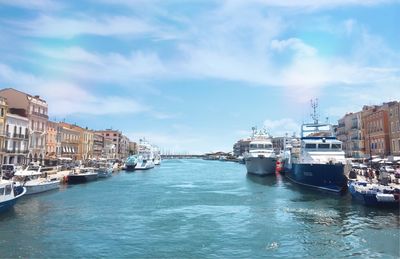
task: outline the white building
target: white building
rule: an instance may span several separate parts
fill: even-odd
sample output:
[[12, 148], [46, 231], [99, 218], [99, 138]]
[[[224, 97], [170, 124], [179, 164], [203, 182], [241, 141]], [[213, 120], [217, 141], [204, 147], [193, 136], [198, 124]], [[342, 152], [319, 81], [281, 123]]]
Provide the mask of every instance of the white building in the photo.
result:
[[29, 133], [29, 122], [28, 118], [16, 114], [8, 113], [6, 119], [6, 128], [5, 153], [3, 161], [4, 164], [12, 164], [21, 165], [26, 164], [26, 157], [29, 151], [28, 149]]

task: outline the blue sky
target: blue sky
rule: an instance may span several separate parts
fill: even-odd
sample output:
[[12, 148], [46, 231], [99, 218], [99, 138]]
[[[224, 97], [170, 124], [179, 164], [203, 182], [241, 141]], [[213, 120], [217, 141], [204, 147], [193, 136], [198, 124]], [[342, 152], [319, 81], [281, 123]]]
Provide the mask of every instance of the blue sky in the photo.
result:
[[375, 104], [400, 99], [400, 2], [396, 0], [309, 0], [299, 1], [277, 0], [101, 0], [61, 1], [44, 0], [28, 1], [18, 0], [10, 1], [0, 0], [0, 83], [2, 87], [10, 87], [40, 95], [49, 102], [50, 119], [62, 120], [96, 129], [109, 128], [120, 129], [134, 141], [144, 136], [164, 149], [197, 153], [220, 150], [229, 151], [236, 140], [249, 134], [252, 126], [265, 127], [275, 136], [299, 131], [300, 123], [309, 120], [311, 98], [319, 98], [321, 117], [334, 122], [347, 112], [360, 110], [364, 104]]

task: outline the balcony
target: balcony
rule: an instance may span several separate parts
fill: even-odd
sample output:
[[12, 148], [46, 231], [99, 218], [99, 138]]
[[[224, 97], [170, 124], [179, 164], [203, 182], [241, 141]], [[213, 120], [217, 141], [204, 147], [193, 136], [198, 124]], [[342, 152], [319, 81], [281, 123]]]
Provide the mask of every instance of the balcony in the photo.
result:
[[33, 111], [32, 112], [31, 114], [38, 116], [43, 118], [48, 119], [48, 115]]
[[14, 133], [13, 136], [13, 138], [23, 139], [27, 139], [27, 136], [22, 134], [18, 134]]

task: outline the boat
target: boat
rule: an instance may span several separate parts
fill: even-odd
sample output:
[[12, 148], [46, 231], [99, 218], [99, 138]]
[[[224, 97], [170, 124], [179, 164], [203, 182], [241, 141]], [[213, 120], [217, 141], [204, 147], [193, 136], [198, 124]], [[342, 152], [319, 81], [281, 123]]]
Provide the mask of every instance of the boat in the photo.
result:
[[136, 155], [132, 155], [128, 157], [125, 163], [125, 170], [128, 171], [134, 171], [138, 161], [138, 157]]
[[360, 180], [351, 180], [348, 184], [349, 191], [351, 194], [353, 199], [367, 206], [386, 207], [399, 207], [400, 203], [400, 188], [394, 188], [390, 186], [386, 186], [381, 184], [373, 184], [366, 181]]
[[153, 146], [153, 150], [154, 158], [153, 160], [155, 165], [161, 165], [161, 156], [159, 148], [157, 146]]
[[26, 194], [26, 188], [21, 186], [16, 186], [13, 181], [9, 180], [4, 180], [3, 178], [2, 180], [3, 176], [1, 173], [0, 182], [0, 213], [8, 210], [14, 206], [19, 198]]
[[104, 178], [111, 177], [113, 172], [113, 165], [110, 163], [100, 162], [95, 165], [95, 167], [94, 172], [98, 174], [98, 178]]
[[145, 140], [146, 139], [141, 139], [138, 146], [138, 158], [137, 163], [135, 167], [135, 170], [146, 170], [154, 168], [155, 164], [154, 163], [154, 156], [153, 149], [152, 145]]
[[273, 145], [271, 140], [271, 136], [265, 130], [257, 132], [256, 128], [253, 126], [253, 132], [249, 146], [249, 151], [244, 154], [244, 158], [248, 174], [252, 174], [260, 176], [272, 175], [275, 174], [276, 168], [276, 155], [273, 149]]
[[68, 180], [67, 180], [69, 184], [75, 184], [84, 183], [97, 180], [98, 178], [98, 173], [94, 171], [94, 168], [75, 168], [68, 176]]
[[26, 188], [26, 195], [35, 194], [44, 192], [57, 189], [60, 187], [60, 180], [55, 178], [49, 179], [46, 177], [40, 177], [44, 174], [41, 171], [41, 166], [34, 165], [30, 165], [25, 168], [27, 169], [17, 171], [14, 175], [14, 179], [17, 183]]
[[319, 123], [316, 111], [316, 104], [312, 102], [314, 110], [312, 116], [314, 123], [304, 123], [301, 127], [301, 134], [300, 139], [293, 138], [285, 141], [283, 164], [283, 172], [287, 178], [296, 183], [304, 186], [336, 193], [344, 193], [347, 189], [347, 178], [345, 175], [345, 167], [346, 163], [345, 154], [342, 148], [342, 142], [336, 139], [332, 125], [328, 123]]

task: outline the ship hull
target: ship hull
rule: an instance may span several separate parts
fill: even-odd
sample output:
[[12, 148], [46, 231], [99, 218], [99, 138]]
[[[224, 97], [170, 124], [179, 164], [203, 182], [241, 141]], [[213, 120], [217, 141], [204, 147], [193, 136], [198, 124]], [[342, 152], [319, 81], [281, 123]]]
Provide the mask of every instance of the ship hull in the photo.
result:
[[98, 176], [98, 174], [92, 174], [88, 175], [69, 175], [68, 178], [68, 183], [71, 184], [75, 184], [84, 183], [97, 180]]
[[276, 158], [266, 157], [247, 157], [245, 161], [246, 166], [247, 170], [247, 173], [250, 174], [261, 176], [274, 175], [276, 170]]
[[285, 170], [285, 174], [287, 178], [296, 183], [304, 186], [326, 191], [337, 193], [344, 193], [347, 189], [347, 179], [344, 173], [344, 165], [340, 164], [292, 164], [292, 168]]

